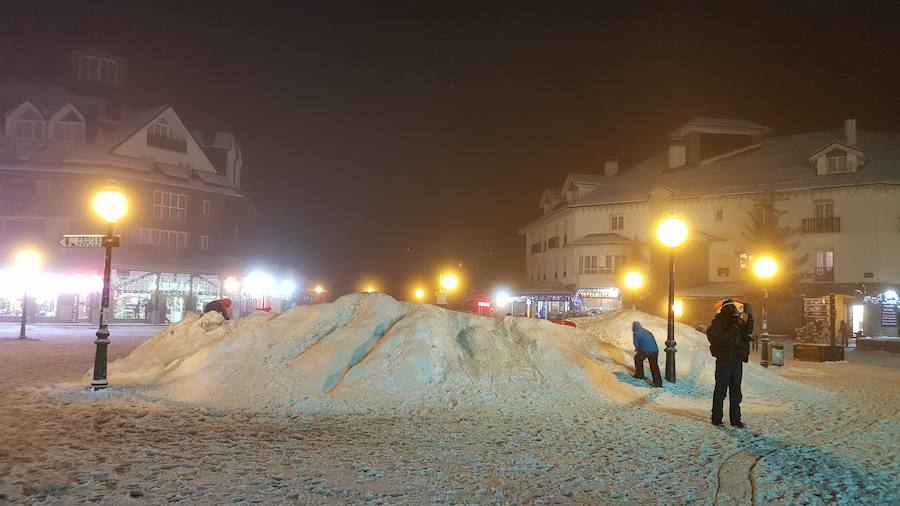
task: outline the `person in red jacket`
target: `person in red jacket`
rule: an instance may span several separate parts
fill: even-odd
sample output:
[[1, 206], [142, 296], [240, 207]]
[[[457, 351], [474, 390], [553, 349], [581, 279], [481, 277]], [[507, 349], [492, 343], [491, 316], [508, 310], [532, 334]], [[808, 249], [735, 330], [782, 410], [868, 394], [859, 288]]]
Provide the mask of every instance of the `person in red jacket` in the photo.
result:
[[204, 308], [203, 313], [207, 313], [211, 311], [215, 311], [219, 312], [223, 316], [225, 320], [230, 320], [231, 314], [230, 308], [232, 301], [227, 298], [222, 298], [224, 299], [215, 300], [208, 303]]

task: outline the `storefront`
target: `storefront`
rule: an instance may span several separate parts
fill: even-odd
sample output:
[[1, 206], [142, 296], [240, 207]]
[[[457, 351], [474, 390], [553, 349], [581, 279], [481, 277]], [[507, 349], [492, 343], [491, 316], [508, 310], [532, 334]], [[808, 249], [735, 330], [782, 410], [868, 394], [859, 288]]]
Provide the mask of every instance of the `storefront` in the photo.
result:
[[596, 312], [604, 312], [622, 308], [621, 291], [618, 287], [604, 287], [602, 288], [582, 288], [577, 290], [575, 295], [581, 302], [581, 307], [583, 311], [591, 313]]
[[180, 321], [187, 313], [201, 311], [205, 304], [220, 297], [220, 284], [218, 275], [163, 272], [152, 272], [118, 269], [114, 269], [112, 275], [111, 309], [114, 321], [141, 321], [151, 323], [172, 323]]
[[68, 322], [89, 321], [97, 304], [102, 286], [102, 278], [94, 274], [69, 274], [39, 273], [26, 280], [9, 271], [2, 271], [0, 275], [0, 320], [10, 321], [21, 319], [23, 303], [27, 291], [27, 308], [29, 321]]

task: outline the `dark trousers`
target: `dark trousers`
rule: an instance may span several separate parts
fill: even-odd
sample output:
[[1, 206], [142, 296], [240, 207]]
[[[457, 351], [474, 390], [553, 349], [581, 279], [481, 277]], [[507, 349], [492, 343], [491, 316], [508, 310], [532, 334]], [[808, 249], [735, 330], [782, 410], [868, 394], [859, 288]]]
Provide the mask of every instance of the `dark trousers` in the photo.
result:
[[662, 381], [658, 363], [658, 352], [647, 353], [640, 351], [636, 351], [634, 358], [635, 366], [635, 376], [643, 378], [644, 376], [644, 370], [643, 363], [646, 358], [649, 362], [654, 386], [662, 386]]
[[712, 423], [721, 423], [723, 419], [723, 406], [725, 397], [727, 392], [729, 398], [729, 418], [731, 424], [735, 424], [741, 421], [740, 405], [742, 398], [741, 390], [742, 370], [742, 361], [734, 361], [717, 359], [715, 371], [715, 384], [713, 396], [712, 413]]

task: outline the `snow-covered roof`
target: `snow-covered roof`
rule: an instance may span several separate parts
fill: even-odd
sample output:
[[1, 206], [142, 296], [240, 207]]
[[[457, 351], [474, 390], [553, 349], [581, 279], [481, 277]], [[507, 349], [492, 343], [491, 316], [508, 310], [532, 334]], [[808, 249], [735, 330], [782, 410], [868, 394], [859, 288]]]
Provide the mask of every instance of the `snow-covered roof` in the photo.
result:
[[675, 129], [669, 135], [673, 137], [679, 137], [691, 132], [712, 133], [730, 133], [753, 134], [762, 134], [770, 132], [773, 128], [744, 120], [732, 118], [702, 117], [695, 117]]
[[111, 165], [123, 165], [136, 170], [147, 172], [151, 170], [145, 163], [138, 159], [117, 155], [112, 153], [116, 148], [131, 137], [169, 107], [168, 105], [162, 105], [136, 114], [123, 121], [117, 128], [110, 130], [99, 129], [97, 135], [94, 140], [80, 145], [63, 158], [63, 162], [70, 163], [107, 163]]
[[711, 162], [672, 170], [668, 168], [666, 151], [658, 154], [608, 180], [605, 185], [592, 191], [569, 206], [573, 207], [647, 200], [649, 190], [664, 185], [675, 193], [671, 198], [689, 198], [756, 193], [770, 188], [776, 190], [795, 190], [875, 184], [900, 184], [900, 134], [894, 133], [860, 131], [855, 147], [866, 154], [868, 162], [854, 173], [819, 175], [809, 161], [808, 157], [823, 146], [842, 138], [839, 130], [767, 138], [757, 148], [740, 152], [731, 157], [721, 158]]
[[543, 281], [537, 281], [529, 283], [522, 287], [519, 291], [518, 295], [572, 295], [574, 290], [565, 286], [564, 284], [557, 280], [545, 280]]
[[597, 245], [605, 244], [628, 245], [632, 244], [632, 240], [615, 233], [597, 233], [593, 234], [589, 234], [569, 243], [570, 246]]

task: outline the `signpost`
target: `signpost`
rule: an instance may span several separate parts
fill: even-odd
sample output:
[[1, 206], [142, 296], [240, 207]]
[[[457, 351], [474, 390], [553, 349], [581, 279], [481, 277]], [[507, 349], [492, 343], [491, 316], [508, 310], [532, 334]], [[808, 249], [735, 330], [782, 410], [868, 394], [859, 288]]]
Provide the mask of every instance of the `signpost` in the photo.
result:
[[59, 244], [64, 248], [92, 248], [115, 247], [119, 247], [121, 236], [117, 235], [108, 236], [106, 235], [65, 235], [60, 239]]

